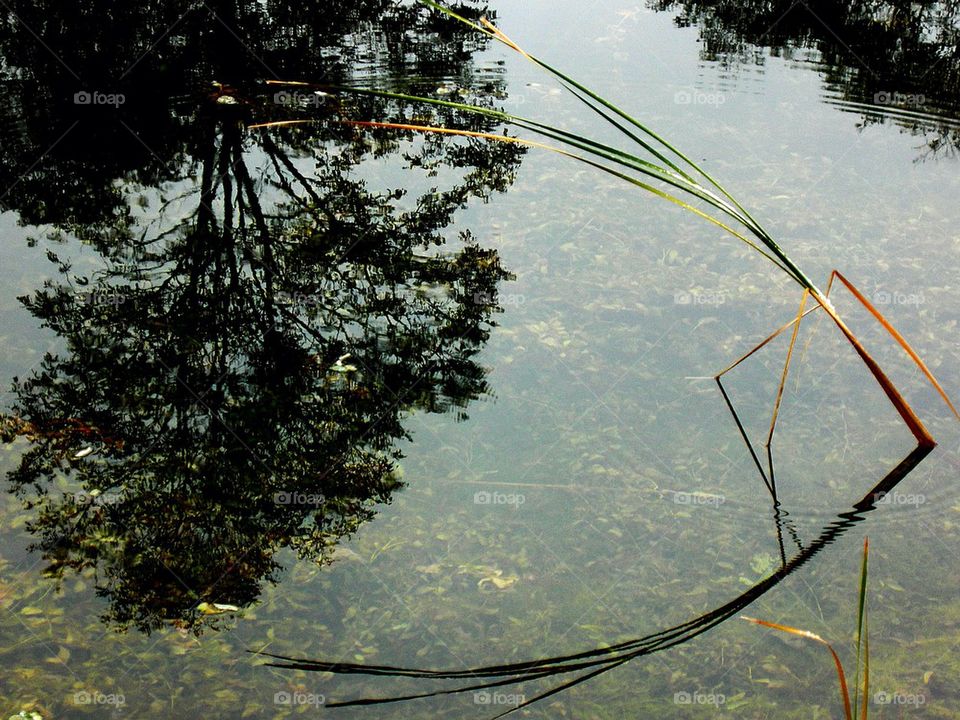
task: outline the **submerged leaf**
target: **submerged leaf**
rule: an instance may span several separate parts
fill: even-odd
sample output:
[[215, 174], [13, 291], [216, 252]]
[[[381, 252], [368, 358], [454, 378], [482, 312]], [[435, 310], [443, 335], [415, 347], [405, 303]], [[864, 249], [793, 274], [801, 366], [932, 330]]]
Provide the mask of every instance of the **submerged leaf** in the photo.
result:
[[197, 610], [206, 615], [219, 614], [233, 612], [237, 612], [241, 609], [237, 606], [229, 604], [202, 602], [197, 606]]
[[515, 575], [504, 577], [497, 575], [493, 575], [488, 577], [483, 578], [478, 581], [478, 588], [483, 588], [488, 583], [492, 584], [495, 588], [500, 590], [508, 588], [515, 584], [519, 578]]

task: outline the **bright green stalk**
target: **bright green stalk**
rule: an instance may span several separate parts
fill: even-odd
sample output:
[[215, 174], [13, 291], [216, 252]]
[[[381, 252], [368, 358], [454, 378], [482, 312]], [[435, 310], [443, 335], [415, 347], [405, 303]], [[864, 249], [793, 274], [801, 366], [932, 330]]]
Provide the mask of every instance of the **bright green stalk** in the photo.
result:
[[[446, 107], [496, 119], [528, 130], [655, 179], [703, 201], [744, 226], [765, 245], [769, 247], [771, 242], [760, 227], [740, 209], [684, 173], [662, 167], [624, 151], [573, 133], [526, 118], [501, 111], [469, 104], [415, 95], [378, 90], [346, 87], [330, 87], [335, 90]], [[776, 253], [770, 254], [759, 245], [721, 221], [697, 209], [673, 195], [666, 193], [623, 173], [579, 155], [550, 146], [540, 146], [564, 154], [628, 181], [658, 196], [668, 200], [714, 223], [758, 252], [799, 283], [803, 284], [802, 279]], [[438, 132], [444, 131], [462, 135], [472, 135], [469, 131], [459, 132], [437, 127], [406, 125], [407, 129]], [[517, 138], [488, 135], [492, 139], [518, 141]], [[268, 81], [272, 84], [288, 84], [280, 81]], [[298, 86], [306, 83], [295, 82], [289, 84]], [[390, 127], [386, 122], [382, 127]]]
[[423, 4], [458, 20], [486, 35], [497, 39], [526, 57], [556, 77], [569, 88], [576, 88], [575, 96], [611, 122], [678, 173], [692, 181], [692, 178], [664, 155], [634, 134], [623, 128], [596, 106], [587, 101], [584, 95], [623, 119], [657, 142], [698, 173], [725, 196], [750, 222], [744, 223], [780, 261], [787, 269], [789, 275], [809, 290], [822, 305], [828, 302], [824, 295], [734, 197], [710, 175], [698, 165], [659, 135], [616, 106], [561, 71], [521, 49], [493, 26], [483, 27], [467, 19], [433, 0], [418, 0]]
[[694, 195], [720, 210], [758, 235], [762, 234], [762, 229], [745, 214], [710, 190], [702, 186], [686, 174], [666, 169], [632, 154], [574, 133], [523, 117], [492, 109], [464, 103], [408, 94], [362, 88], [332, 86], [331, 89], [353, 93], [408, 101], [440, 106], [489, 117], [529, 130], [558, 141], [575, 147], [660, 180], [683, 191]]
[[866, 592], [868, 561], [868, 539], [865, 538], [864, 543], [860, 577], [857, 623], [857, 660], [854, 685], [855, 692], [853, 706], [854, 718], [858, 717], [859, 704], [858, 699], [860, 688], [859, 680], [861, 669], [861, 648], [865, 649], [863, 655], [864, 678], [863, 689], [863, 719], [865, 720], [867, 711], [869, 665], [868, 643], [866, 621]]
[[[662, 161], [668, 167], [662, 167], [633, 155], [559, 129], [527, 119], [463, 103], [449, 103], [408, 95], [392, 95], [408, 99], [447, 105], [461, 110], [481, 114], [515, 124], [663, 182], [705, 202], [741, 223], [765, 246], [769, 253], [718, 219], [663, 191], [657, 190], [635, 178], [579, 155], [540, 143], [528, 142], [575, 158], [631, 182], [712, 222], [746, 243], [776, 265], [810, 293], [849, 341], [883, 389], [920, 444], [932, 447], [936, 443], [907, 402], [836, 311], [827, 297], [800, 269], [739, 202], [708, 173], [660, 136], [616, 106], [552, 66], [527, 53], [484, 18], [479, 25], [432, 0], [418, 0], [423, 4], [444, 13], [515, 50], [552, 74], [582, 102]], [[960, 415], [939, 384], [909, 345], [851, 284], [846, 285], [897, 340], [931, 382], [959, 419]], [[617, 118], [625, 121], [659, 144], [700, 175], [724, 197], [719, 197], [642, 138], [620, 123]], [[467, 135], [475, 133], [432, 127], [406, 125], [406, 129]], [[518, 138], [478, 134], [499, 141], [520, 142]], [[387, 92], [366, 91], [390, 97]]]

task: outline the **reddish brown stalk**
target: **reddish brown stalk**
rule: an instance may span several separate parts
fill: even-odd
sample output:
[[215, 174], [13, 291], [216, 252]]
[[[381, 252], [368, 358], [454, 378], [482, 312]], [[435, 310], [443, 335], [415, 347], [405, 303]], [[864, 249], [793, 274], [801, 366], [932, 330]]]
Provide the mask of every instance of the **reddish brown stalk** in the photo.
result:
[[[936, 442], [932, 436], [894, 385], [852, 331], [840, 317], [829, 300], [817, 291], [813, 291], [813, 296], [834, 322], [854, 348], [875, 378], [918, 442], [918, 446], [926, 448], [932, 448], [936, 446]], [[868, 309], [872, 308], [868, 301], [858, 292], [854, 294]], [[837, 271], [833, 272], [846, 284], [845, 280]], [[886, 328], [890, 324], [883, 321]], [[911, 352], [911, 356], [916, 354]]]
[[835, 664], [839, 681], [841, 696], [844, 707], [845, 717], [849, 720], [853, 718], [847, 683], [841, 661], [831, 645], [820, 636], [808, 631], [780, 624], [741, 615], [741, 619], [752, 623], [770, 628], [815, 641], [825, 646], [831, 654]]
[[[828, 299], [834, 281], [837, 277], [894, 338], [914, 361], [953, 412], [957, 413], [942, 387], [906, 340], [882, 315], [859, 290], [838, 271], [833, 270], [828, 283], [826, 294], [822, 295], [816, 289], [809, 291], [822, 309], [828, 314], [853, 347], [877, 381], [918, 442], [918, 446], [929, 449], [936, 446], [935, 440], [895, 386], [839, 315]], [[714, 377], [719, 378], [740, 364], [790, 327], [795, 327], [776, 402], [774, 414], [768, 437], [768, 445], [772, 439], [785, 379], [797, 333], [800, 320], [816, 308], [804, 311], [802, 302], [797, 317], [781, 327]]]
[[804, 311], [810, 290], [804, 289], [797, 315], [795, 320], [794, 327], [787, 353], [775, 402], [774, 411], [772, 416], [767, 439], [767, 447], [769, 448], [772, 442], [783, 394], [794, 347], [796, 343], [799, 332], [801, 321], [805, 314]]
[[922, 360], [905, 339], [895, 328], [859, 290], [838, 271], [834, 270], [830, 281], [836, 276], [873, 316], [891, 335], [911, 358], [937, 391], [956, 417], [960, 420], [960, 414], [948, 397], [945, 391]]
[[[960, 415], [927, 367], [903, 337], [843, 275], [834, 269], [829, 282], [826, 296], [815, 287], [806, 289], [801, 308], [796, 318], [769, 337], [735, 363], [716, 376], [721, 376], [758, 350], [788, 327], [798, 325], [805, 313], [803, 309], [808, 291], [831, 318], [847, 339], [875, 378], [916, 439], [919, 447], [932, 448], [937, 444], [932, 436], [904, 398], [856, 336], [841, 318], [827, 297], [834, 278], [838, 278], [897, 341], [919, 367], [960, 420]], [[358, 127], [402, 129], [418, 132], [428, 132], [486, 139], [519, 144], [548, 150], [576, 159], [582, 159], [572, 153], [537, 141], [485, 132], [401, 123], [364, 121], [346, 121]], [[773, 437], [785, 380], [798, 331], [795, 326], [777, 397], [767, 441], [768, 449]], [[740, 237], [738, 233], [705, 213], [654, 188], [644, 185], [645, 188], [688, 209]], [[258, 128], [281, 126], [313, 121], [292, 120], [257, 124], [249, 127]], [[485, 21], [491, 33], [519, 51], [524, 52], [491, 24]]]

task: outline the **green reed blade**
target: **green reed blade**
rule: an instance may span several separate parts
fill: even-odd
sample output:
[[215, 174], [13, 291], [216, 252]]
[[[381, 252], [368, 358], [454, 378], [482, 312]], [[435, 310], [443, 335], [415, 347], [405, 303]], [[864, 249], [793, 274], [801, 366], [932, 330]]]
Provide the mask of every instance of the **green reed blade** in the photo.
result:
[[[740, 203], [706, 171], [658, 134], [612, 103], [556, 68], [523, 50], [494, 26], [488, 23], [483, 27], [459, 15], [433, 0], [418, 0], [423, 4], [450, 16], [489, 36], [497, 39], [526, 57], [556, 77], [569, 88], [576, 88], [582, 95], [575, 93], [577, 97], [609, 120], [613, 120], [599, 108], [586, 101], [586, 97], [626, 121], [654, 140], [703, 177], [726, 197], [751, 222], [747, 225], [751, 230], [789, 270], [789, 274], [799, 283], [813, 292], [815, 297], [822, 298], [823, 294], [809, 278], [805, 275]], [[629, 136], [637, 141], [676, 172], [692, 180], [680, 167], [647, 143], [628, 132]]]
[[570, 158], [575, 159], [637, 186], [703, 218], [716, 225], [754, 249], [786, 273], [791, 274], [789, 269], [783, 266], [775, 256], [769, 254], [747, 237], [716, 218], [675, 196], [633, 177], [590, 159], [560, 148], [527, 139], [481, 132], [462, 130], [436, 126], [415, 125], [389, 122], [349, 121], [349, 124], [365, 127], [375, 127], [441, 133], [465, 137], [474, 137], [526, 145], [548, 150]]
[[[869, 540], [865, 537], [863, 548], [860, 578], [856, 636], [857, 646], [856, 667], [854, 687], [854, 717], [856, 718], [859, 705], [858, 700], [860, 689], [860, 683], [861, 663], [863, 663], [864, 684], [863, 689], [863, 717], [866, 719], [868, 691], [868, 656], [866, 648], [867, 639], [866, 634], [866, 588], [868, 572], [868, 562]], [[863, 656], [860, 655], [863, 647]]]
[[[761, 230], [735, 208], [704, 186], [624, 151], [549, 125], [511, 114], [465, 103], [437, 99], [403, 93], [345, 87], [335, 89], [362, 94], [437, 105], [490, 117], [524, 128], [618, 164], [663, 182], [701, 200], [742, 224], [766, 246], [771, 247]], [[689, 211], [717, 225], [758, 252], [800, 284], [804, 285], [801, 274], [786, 261], [782, 253], [768, 253], [757, 244], [722, 221], [671, 195], [627, 175], [573, 153], [565, 153], [570, 157], [587, 163], [632, 183]], [[440, 127], [405, 125], [406, 129], [438, 132]], [[468, 131], [459, 132], [449, 128], [442, 128], [445, 132], [467, 136], [474, 135]], [[491, 139], [516, 141], [518, 139], [501, 136], [486, 135]], [[400, 128], [402, 124], [378, 123], [382, 126]], [[559, 152], [557, 148], [542, 146]]]
[[327, 86], [331, 89], [358, 94], [382, 97], [447, 107], [500, 120], [537, 133], [646, 174], [681, 190], [694, 195], [741, 223], [756, 235], [761, 236], [762, 230], [744, 214], [724, 199], [686, 175], [682, 175], [632, 154], [572, 132], [520, 116], [466, 103], [439, 99], [422, 96], [363, 88]]

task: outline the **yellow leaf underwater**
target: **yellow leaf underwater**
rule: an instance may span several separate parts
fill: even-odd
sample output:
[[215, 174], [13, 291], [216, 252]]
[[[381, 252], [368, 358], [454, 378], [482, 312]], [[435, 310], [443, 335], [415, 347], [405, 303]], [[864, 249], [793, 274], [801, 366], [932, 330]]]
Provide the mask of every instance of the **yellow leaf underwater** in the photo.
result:
[[518, 576], [514, 575], [503, 577], [502, 572], [498, 570], [496, 573], [480, 579], [477, 584], [478, 588], [482, 589], [488, 584], [493, 585], [496, 589], [501, 590], [508, 588], [515, 584], [518, 580]]
[[239, 611], [239, 607], [234, 605], [203, 602], [197, 606], [197, 610], [206, 615], [212, 615]]

